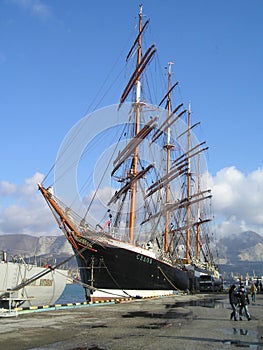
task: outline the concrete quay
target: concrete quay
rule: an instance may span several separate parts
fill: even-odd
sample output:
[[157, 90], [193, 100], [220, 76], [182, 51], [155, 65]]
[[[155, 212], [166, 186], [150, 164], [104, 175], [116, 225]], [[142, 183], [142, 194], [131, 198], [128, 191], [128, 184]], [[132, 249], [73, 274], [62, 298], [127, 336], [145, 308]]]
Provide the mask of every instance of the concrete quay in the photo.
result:
[[91, 304], [48, 311], [44, 309], [18, 315], [18, 317], [0, 319], [0, 349], [17, 350], [33, 349], [44, 350], [100, 350], [139, 349], [164, 350], [235, 349], [263, 349], [263, 294], [257, 295], [256, 302], [249, 305], [252, 321], [230, 321], [230, 307], [227, 294], [199, 294], [195, 295], [177, 295], [152, 299], [140, 299], [117, 303]]

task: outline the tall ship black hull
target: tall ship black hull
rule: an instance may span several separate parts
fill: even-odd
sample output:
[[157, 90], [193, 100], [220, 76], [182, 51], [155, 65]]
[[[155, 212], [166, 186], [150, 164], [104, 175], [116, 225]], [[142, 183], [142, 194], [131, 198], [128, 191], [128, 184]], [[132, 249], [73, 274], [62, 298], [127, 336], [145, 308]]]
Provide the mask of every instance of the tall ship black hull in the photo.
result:
[[[176, 265], [156, 259], [154, 252], [140, 247], [136, 247], [120, 242], [119, 247], [115, 245], [106, 245], [92, 244], [93, 251], [87, 249], [80, 253], [76, 254], [82, 283], [84, 283], [86, 292], [87, 300], [97, 301], [107, 299], [106, 300], [127, 297], [139, 298], [170, 294], [180, 291], [186, 291], [189, 287], [189, 273], [183, 265], [177, 264]], [[83, 242], [86, 238], [81, 237], [80, 241], [82, 242], [81, 246], [78, 246], [78, 251], [83, 250]], [[77, 243], [78, 237], [75, 237]]]

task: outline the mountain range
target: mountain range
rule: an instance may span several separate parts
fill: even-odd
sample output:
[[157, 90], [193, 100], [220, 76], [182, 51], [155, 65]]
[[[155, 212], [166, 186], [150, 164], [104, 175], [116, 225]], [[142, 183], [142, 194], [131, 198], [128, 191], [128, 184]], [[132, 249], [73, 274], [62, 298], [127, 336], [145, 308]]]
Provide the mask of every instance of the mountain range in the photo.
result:
[[[8, 260], [17, 260], [23, 258], [25, 261], [33, 263], [37, 260], [37, 263], [46, 264], [53, 264], [60, 263], [68, 258], [74, 254], [72, 249], [70, 245], [66, 239], [63, 235], [59, 236], [43, 236], [39, 237], [21, 234], [11, 234], [7, 235], [0, 235], [0, 251], [7, 253]], [[68, 262], [66, 267], [77, 267], [76, 259], [72, 258], [70, 262]]]
[[[227, 278], [230, 274], [246, 276], [246, 274], [259, 276], [263, 276], [263, 237], [255, 232], [251, 231], [244, 231], [246, 232], [237, 233], [230, 236], [219, 239], [216, 244], [218, 253], [217, 258], [220, 272]], [[12, 235], [0, 235], [0, 251], [6, 251], [9, 257], [13, 259], [22, 256], [31, 260], [37, 257], [49, 263], [60, 262], [66, 259], [73, 254], [73, 250], [64, 236], [46, 236], [38, 237], [20, 234]], [[68, 263], [70, 267], [77, 267], [76, 260], [75, 257]]]
[[263, 237], [257, 233], [252, 231], [244, 231], [246, 232], [237, 233], [230, 235], [232, 236], [224, 237], [219, 240], [217, 245], [220, 271], [224, 272], [227, 276], [232, 273], [236, 275], [240, 275], [245, 276], [246, 274], [258, 276], [263, 276]]

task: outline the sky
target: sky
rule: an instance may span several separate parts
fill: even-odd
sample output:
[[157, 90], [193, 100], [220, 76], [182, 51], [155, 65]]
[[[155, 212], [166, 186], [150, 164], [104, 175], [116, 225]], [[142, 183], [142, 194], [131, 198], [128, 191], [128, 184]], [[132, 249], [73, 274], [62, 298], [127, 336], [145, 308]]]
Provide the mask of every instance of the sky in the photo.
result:
[[[22, 233], [36, 235], [59, 234], [36, 186], [48, 172], [54, 163], [60, 145], [68, 131], [93, 107], [100, 106], [100, 101], [96, 99], [106, 77], [118, 59], [122, 50], [126, 50], [132, 42], [140, 1], [132, 0], [66, 0], [0, 0], [0, 104], [1, 126], [0, 149], [1, 168], [0, 175], [0, 234]], [[263, 235], [263, 161], [261, 153], [263, 146], [263, 115], [262, 111], [263, 91], [262, 87], [263, 77], [263, 4], [262, 0], [144, 0], [143, 5], [143, 14], [150, 19], [151, 30], [158, 52], [160, 64], [165, 66], [169, 60], [174, 62], [173, 68], [180, 83], [180, 90], [185, 100], [191, 101], [193, 118], [201, 121], [203, 137], [209, 146], [208, 157], [208, 167], [212, 191], [216, 233], [220, 236], [248, 230], [252, 230]], [[105, 100], [108, 104], [117, 103], [119, 95], [115, 100]]]

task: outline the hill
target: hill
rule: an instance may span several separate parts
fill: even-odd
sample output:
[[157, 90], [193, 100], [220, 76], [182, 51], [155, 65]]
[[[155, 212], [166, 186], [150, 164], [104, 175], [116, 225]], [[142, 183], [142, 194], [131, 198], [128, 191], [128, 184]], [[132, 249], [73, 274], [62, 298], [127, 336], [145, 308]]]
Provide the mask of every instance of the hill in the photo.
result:
[[218, 247], [219, 262], [220, 270], [227, 274], [231, 273], [238, 274], [245, 276], [247, 273], [251, 275], [254, 274], [258, 276], [263, 275], [263, 237], [255, 232], [251, 231], [246, 231], [237, 234], [237, 233], [227, 237], [221, 238], [218, 242], [217, 249]]
[[[255, 232], [251, 231], [247, 231], [245, 232], [237, 233], [227, 237], [221, 238], [217, 243], [219, 269], [225, 277], [232, 273], [245, 276], [247, 273], [259, 276], [263, 275], [263, 237]], [[57, 263], [62, 261], [73, 254], [72, 248], [63, 235], [59, 236], [49, 236], [37, 237], [21, 234], [15, 235], [0, 235], [0, 251], [6, 251], [9, 257], [9, 258], [19, 256], [32, 259], [36, 256], [49, 262], [56, 260]], [[75, 258], [70, 261], [69, 266], [76, 266], [76, 261]]]
[[[16, 259], [20, 256], [26, 260], [32, 261], [37, 256], [42, 262], [54, 264], [55, 262], [59, 263], [67, 258], [72, 255], [73, 255], [73, 251], [70, 245], [66, 239], [63, 235], [59, 236], [47, 236], [37, 237], [28, 235], [20, 234], [16, 234], [12, 235], [0, 235], [0, 251], [6, 251], [9, 259]], [[70, 261], [69, 266], [76, 266], [75, 258]]]

